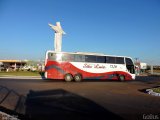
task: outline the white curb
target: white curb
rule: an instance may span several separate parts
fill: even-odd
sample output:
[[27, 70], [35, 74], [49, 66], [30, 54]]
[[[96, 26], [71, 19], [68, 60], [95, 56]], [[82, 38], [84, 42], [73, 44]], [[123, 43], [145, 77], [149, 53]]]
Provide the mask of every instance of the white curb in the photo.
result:
[[17, 118], [19, 116], [11, 115], [10, 115], [6, 113], [0, 111], [0, 118], [2, 118], [2, 120], [21, 120]]
[[160, 93], [157, 93], [155, 92], [151, 89], [146, 89], [147, 93], [155, 96], [160, 96]]

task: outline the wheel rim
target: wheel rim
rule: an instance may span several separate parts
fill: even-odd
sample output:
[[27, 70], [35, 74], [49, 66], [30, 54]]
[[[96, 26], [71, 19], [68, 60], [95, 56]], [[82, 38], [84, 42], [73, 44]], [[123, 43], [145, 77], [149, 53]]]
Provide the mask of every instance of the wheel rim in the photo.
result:
[[74, 80], [78, 82], [82, 80], [81, 74], [80, 76], [79, 74], [74, 76]]
[[69, 82], [72, 81], [73, 78], [71, 74], [66, 74], [65, 79], [65, 81]]
[[67, 76], [67, 79], [70, 80], [71, 80], [71, 76]]
[[75, 76], [75, 80], [78, 81], [80, 80], [80, 77], [79, 76]]
[[123, 80], [125, 79], [123, 75], [121, 75], [120, 78], [121, 81], [125, 81]]

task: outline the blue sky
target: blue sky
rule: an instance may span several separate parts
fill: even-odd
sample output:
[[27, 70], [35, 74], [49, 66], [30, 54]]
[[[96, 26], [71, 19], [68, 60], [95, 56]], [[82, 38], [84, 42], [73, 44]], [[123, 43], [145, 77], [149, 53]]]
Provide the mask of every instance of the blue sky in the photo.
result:
[[54, 49], [53, 38], [54, 40], [54, 33], [47, 24], [50, 23], [54, 24], [58, 21], [62, 22], [61, 23], [62, 27], [67, 34], [63, 38], [63, 44], [62, 49], [63, 51], [72, 52], [82, 51], [83, 52], [95, 52], [115, 55], [119, 55], [130, 56], [134, 58], [139, 58], [142, 62], [146, 62], [150, 64], [156, 64], [160, 65], [160, 52], [159, 48], [160, 44], [160, 0], [0, 0], [0, 59], [18, 59], [43, 60], [45, 57], [45, 51]]

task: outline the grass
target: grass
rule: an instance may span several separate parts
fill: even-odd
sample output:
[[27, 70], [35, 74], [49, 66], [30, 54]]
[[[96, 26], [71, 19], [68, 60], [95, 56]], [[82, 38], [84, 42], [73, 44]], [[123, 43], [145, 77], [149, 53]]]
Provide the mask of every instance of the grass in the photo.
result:
[[160, 93], [160, 87], [156, 88], [151, 89], [154, 91], [152, 92]]
[[[153, 74], [154, 72], [159, 73], [160, 73], [160, 70], [153, 70]], [[146, 70], [149, 72], [151, 72], [151, 70]]]
[[160, 70], [153, 70], [153, 72], [155, 72], [160, 73]]
[[38, 72], [24, 71], [12, 71], [10, 72], [0, 72], [0, 76], [40, 76], [40, 73]]

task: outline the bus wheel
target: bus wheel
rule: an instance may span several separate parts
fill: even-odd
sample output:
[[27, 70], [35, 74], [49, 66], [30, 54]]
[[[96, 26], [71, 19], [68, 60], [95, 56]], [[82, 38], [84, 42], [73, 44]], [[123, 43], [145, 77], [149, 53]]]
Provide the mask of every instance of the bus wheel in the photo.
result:
[[119, 80], [123, 82], [125, 80], [125, 76], [123, 75], [119, 75]]
[[77, 82], [80, 82], [82, 79], [82, 75], [81, 74], [77, 74], [74, 76], [74, 80]]
[[65, 74], [64, 78], [66, 82], [71, 82], [73, 80], [73, 76], [69, 73], [67, 74]]

